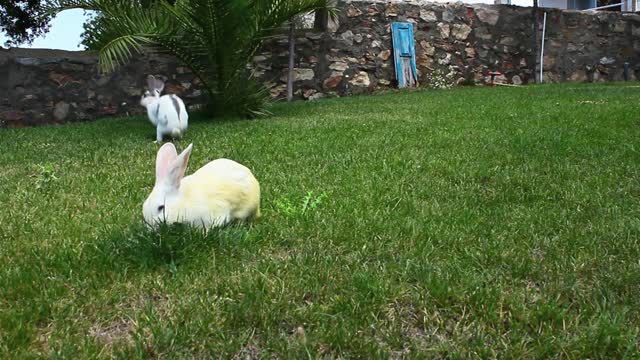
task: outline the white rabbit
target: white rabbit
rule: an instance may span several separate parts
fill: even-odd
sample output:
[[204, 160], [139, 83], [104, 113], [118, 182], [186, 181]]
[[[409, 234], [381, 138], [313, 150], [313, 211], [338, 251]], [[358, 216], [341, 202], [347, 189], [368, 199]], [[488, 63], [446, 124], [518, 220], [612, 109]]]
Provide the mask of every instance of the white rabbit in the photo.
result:
[[152, 75], [148, 75], [147, 80], [148, 89], [142, 96], [140, 103], [142, 106], [146, 107], [149, 120], [155, 126], [157, 131], [156, 142], [161, 143], [164, 135], [169, 135], [174, 138], [180, 138], [186, 130], [188, 125], [188, 114], [184, 103], [177, 95], [173, 94], [160, 96], [164, 88], [164, 81], [156, 78]]
[[158, 151], [156, 161], [156, 180], [153, 190], [143, 205], [143, 214], [146, 224], [153, 226], [164, 221], [169, 224], [178, 222], [189, 224], [207, 229], [218, 226], [222, 226], [234, 220], [243, 220], [260, 217], [260, 185], [250, 170], [246, 167], [232, 160], [226, 159], [218, 159], [210, 162], [191, 175], [184, 177], [192, 147], [191, 143], [179, 156], [173, 143], [166, 143]]

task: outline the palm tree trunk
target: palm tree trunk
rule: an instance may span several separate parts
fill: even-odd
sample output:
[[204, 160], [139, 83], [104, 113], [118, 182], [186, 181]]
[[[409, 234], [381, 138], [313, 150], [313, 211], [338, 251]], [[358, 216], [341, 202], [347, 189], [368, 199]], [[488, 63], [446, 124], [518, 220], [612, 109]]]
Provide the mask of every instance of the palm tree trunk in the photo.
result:
[[295, 38], [294, 34], [295, 28], [295, 23], [292, 17], [290, 22], [289, 29], [289, 36], [288, 40], [289, 44], [288, 72], [287, 77], [287, 101], [291, 101], [293, 97], [293, 86], [294, 68], [294, 64]]
[[325, 9], [315, 10], [314, 29], [316, 30], [325, 31], [327, 27], [328, 17], [328, 13], [327, 9]]

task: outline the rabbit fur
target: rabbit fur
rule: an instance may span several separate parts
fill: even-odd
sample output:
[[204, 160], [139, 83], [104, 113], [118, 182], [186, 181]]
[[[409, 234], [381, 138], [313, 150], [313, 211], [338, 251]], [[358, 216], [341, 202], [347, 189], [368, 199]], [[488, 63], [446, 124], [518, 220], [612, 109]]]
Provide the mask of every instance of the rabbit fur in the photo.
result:
[[184, 176], [192, 149], [192, 143], [178, 156], [175, 146], [171, 143], [166, 143], [158, 151], [156, 161], [156, 178], [154, 188], [143, 205], [143, 215], [146, 223], [152, 227], [162, 222], [170, 223], [185, 223], [206, 229], [225, 225], [234, 220], [245, 220], [260, 217], [260, 185], [250, 170], [246, 167], [232, 160], [226, 159], [213, 160], [189, 176]]
[[160, 95], [164, 88], [164, 81], [150, 74], [147, 78], [148, 89], [142, 96], [140, 103], [142, 106], [146, 107], [149, 120], [156, 128], [156, 142], [161, 143], [165, 135], [169, 135], [173, 138], [180, 138], [186, 130], [188, 125], [188, 115], [185, 104], [177, 95], [173, 94]]

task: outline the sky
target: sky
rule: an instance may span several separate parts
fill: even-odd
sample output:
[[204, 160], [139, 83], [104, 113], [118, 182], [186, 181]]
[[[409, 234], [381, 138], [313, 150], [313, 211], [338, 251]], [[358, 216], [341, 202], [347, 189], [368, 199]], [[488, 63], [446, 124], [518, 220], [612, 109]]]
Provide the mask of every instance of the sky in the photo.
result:
[[[80, 36], [83, 31], [82, 26], [86, 19], [83, 10], [67, 10], [62, 12], [52, 21], [49, 33], [42, 37], [35, 39], [33, 43], [29, 46], [24, 45], [20, 47], [60, 49], [67, 50], [83, 50], [79, 45], [80, 41]], [[0, 44], [3, 45], [6, 40], [6, 35], [0, 31]]]
[[[44, 37], [38, 38], [29, 46], [22, 47], [39, 48], [59, 49], [66, 50], [83, 50], [79, 45], [80, 41], [80, 36], [83, 30], [82, 26], [86, 19], [83, 10], [66, 10], [58, 15], [53, 21], [49, 32]], [[532, 0], [512, 0], [512, 5], [527, 6], [532, 6]], [[466, 0], [465, 3], [494, 3], [494, 0]], [[6, 40], [6, 35], [0, 32], [0, 44], [4, 44]], [[445, 0], [434, 0], [440, 2], [448, 2]]]

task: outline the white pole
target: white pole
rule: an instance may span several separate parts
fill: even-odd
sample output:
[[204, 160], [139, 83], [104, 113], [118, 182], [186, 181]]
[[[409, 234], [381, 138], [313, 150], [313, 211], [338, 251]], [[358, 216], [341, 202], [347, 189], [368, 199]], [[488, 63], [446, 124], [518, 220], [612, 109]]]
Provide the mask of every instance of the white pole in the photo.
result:
[[543, 83], [543, 66], [544, 46], [545, 39], [546, 21], [546, 12], [544, 12], [543, 20], [542, 37], [541, 43], [540, 62], [540, 83]]

